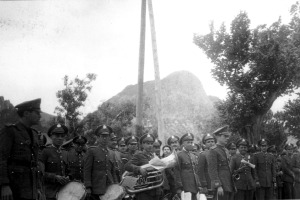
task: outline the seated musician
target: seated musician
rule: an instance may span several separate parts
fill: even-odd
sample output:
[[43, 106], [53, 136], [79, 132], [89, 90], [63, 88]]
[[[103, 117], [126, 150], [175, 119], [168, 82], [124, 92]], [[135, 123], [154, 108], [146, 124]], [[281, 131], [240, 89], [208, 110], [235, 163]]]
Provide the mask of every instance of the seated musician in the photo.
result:
[[[129, 160], [125, 165], [125, 170], [132, 172], [135, 174], [139, 174], [145, 177], [147, 176], [147, 170], [141, 167], [143, 165], [148, 164], [151, 159], [154, 158], [153, 149], [153, 144], [155, 140], [155, 137], [151, 134], [145, 134], [140, 138], [140, 142], [142, 146], [143, 151], [139, 151], [133, 155], [132, 159]], [[156, 188], [138, 193], [136, 195], [137, 200], [158, 200], [160, 197], [162, 193], [161, 188]]]

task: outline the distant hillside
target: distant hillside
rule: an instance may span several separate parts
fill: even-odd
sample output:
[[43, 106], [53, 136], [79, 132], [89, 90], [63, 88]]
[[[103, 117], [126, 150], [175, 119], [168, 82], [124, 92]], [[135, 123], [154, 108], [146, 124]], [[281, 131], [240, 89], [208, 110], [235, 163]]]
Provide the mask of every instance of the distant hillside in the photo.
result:
[[[178, 135], [182, 135], [187, 132], [193, 133], [200, 137], [203, 132], [207, 120], [214, 114], [215, 110], [212, 103], [218, 99], [215, 97], [208, 97], [204, 90], [200, 80], [192, 73], [185, 71], [180, 71], [173, 73], [161, 80], [162, 92], [162, 99], [163, 117], [165, 125], [165, 135], [168, 136], [172, 134]], [[144, 100], [146, 105], [147, 105], [144, 122], [149, 125], [149, 121], [152, 126], [156, 127], [155, 106], [155, 81], [149, 81], [144, 83]], [[114, 104], [120, 104], [127, 101], [136, 102], [137, 92], [137, 85], [129, 85], [122, 91], [107, 101]]]

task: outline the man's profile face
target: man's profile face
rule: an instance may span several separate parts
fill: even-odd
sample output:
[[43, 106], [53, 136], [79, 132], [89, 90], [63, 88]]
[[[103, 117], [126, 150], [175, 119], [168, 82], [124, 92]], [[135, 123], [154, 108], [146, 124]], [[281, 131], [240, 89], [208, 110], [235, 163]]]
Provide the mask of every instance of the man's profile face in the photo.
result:
[[217, 136], [217, 140], [219, 144], [224, 146], [228, 143], [229, 137], [230, 139], [231, 134], [221, 134]]
[[24, 115], [28, 121], [29, 121], [31, 125], [39, 125], [40, 123], [41, 115], [40, 111], [34, 110], [32, 111], [25, 111]]

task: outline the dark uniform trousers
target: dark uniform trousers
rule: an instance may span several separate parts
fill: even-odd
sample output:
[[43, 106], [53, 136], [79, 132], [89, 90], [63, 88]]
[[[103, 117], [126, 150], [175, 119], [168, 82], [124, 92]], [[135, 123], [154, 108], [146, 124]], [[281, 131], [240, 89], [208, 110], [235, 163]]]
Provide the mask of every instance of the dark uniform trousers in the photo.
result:
[[39, 148], [38, 143], [38, 132], [35, 130], [25, 126], [20, 121], [17, 124], [4, 127], [0, 133], [0, 186], [5, 185], [9, 185], [12, 191], [14, 199], [34, 199], [41, 198], [39, 194], [42, 190], [38, 187], [42, 186], [39, 182], [39, 170], [37, 166], [38, 162], [38, 152]]
[[84, 183], [86, 188], [90, 188], [92, 193], [92, 196], [96, 196], [98, 197], [105, 194], [107, 187], [113, 184], [117, 183], [117, 179], [115, 169], [114, 163], [112, 159], [113, 155], [112, 157], [113, 152], [106, 147], [100, 145], [96, 147], [90, 147], [87, 152], [86, 155], [84, 162]]
[[74, 180], [83, 182], [84, 178], [83, 177], [84, 157], [85, 156], [84, 152], [80, 152], [80, 153], [75, 150], [76, 149], [71, 149], [67, 154], [68, 174], [70, 180]]
[[199, 190], [200, 184], [200, 180], [199, 173], [200, 175], [199, 166], [199, 159], [196, 155], [191, 152], [186, 151], [183, 147], [183, 150], [177, 153], [178, 161], [178, 166], [175, 167], [175, 172], [174, 170], [175, 178], [175, 186], [176, 190], [180, 189], [184, 191], [185, 192], [190, 192], [192, 195], [192, 200], [196, 200], [196, 196]]
[[300, 152], [295, 153], [292, 157], [292, 163], [293, 171], [295, 175], [294, 193], [294, 198], [296, 199], [300, 199]]
[[292, 164], [292, 160], [291, 156], [286, 155], [282, 157], [282, 168], [283, 174], [282, 178], [283, 182], [283, 199], [293, 199], [294, 197], [293, 185], [294, 181], [294, 174]]
[[[216, 191], [215, 192], [214, 199], [223, 200], [232, 200], [234, 197], [235, 187], [234, 182], [232, 178], [231, 171], [229, 165], [229, 155], [227, 150], [222, 146], [217, 144], [216, 146], [209, 150], [207, 155], [206, 157], [208, 164], [208, 170], [209, 176], [211, 180], [211, 188]], [[217, 189], [218, 187], [222, 187], [224, 192], [224, 196], [217, 195]]]
[[46, 198], [50, 200], [51, 199], [55, 199], [56, 197], [56, 193], [61, 189], [63, 185], [60, 184], [57, 179], [57, 175], [62, 176], [66, 176], [67, 172], [67, 152], [53, 145], [50, 146], [43, 149], [42, 154], [40, 159], [43, 164], [44, 164], [45, 168], [45, 176], [44, 174], [45, 186]]
[[[155, 156], [151, 154], [144, 151], [140, 151], [133, 155], [132, 159], [128, 161], [125, 165], [125, 170], [131, 172], [132, 172], [137, 175], [140, 174], [139, 169], [140, 171], [140, 166], [150, 163], [148, 162]], [[162, 193], [162, 189], [160, 188], [156, 188], [146, 191], [137, 193], [136, 196], [137, 200], [157, 200], [161, 197]]]
[[255, 168], [258, 179], [255, 181], [259, 181], [261, 187], [256, 189], [256, 200], [266, 200], [273, 199], [273, 183], [276, 182], [276, 167], [275, 160], [274, 156], [268, 153], [261, 152], [257, 152], [259, 153], [254, 154], [254, 159], [253, 163], [256, 167]]
[[248, 166], [247, 166], [240, 161], [245, 160], [251, 163], [253, 163], [253, 156], [246, 154], [247, 155], [235, 154], [231, 159], [230, 163], [230, 167], [233, 173], [235, 173], [239, 175], [239, 179], [238, 180], [234, 180], [236, 188], [237, 188], [237, 192], [234, 196], [234, 200], [253, 200], [254, 192], [256, 186], [255, 181], [257, 178], [255, 171], [255, 170]]

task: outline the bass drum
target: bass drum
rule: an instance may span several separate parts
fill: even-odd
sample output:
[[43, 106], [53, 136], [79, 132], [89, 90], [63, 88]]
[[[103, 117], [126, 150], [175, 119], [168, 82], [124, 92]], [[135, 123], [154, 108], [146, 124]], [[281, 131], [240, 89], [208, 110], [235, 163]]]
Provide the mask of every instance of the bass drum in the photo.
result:
[[82, 183], [78, 182], [69, 182], [69, 183], [62, 187], [58, 193], [57, 192], [56, 199], [59, 200], [84, 200], [86, 196], [86, 191], [85, 187]]

